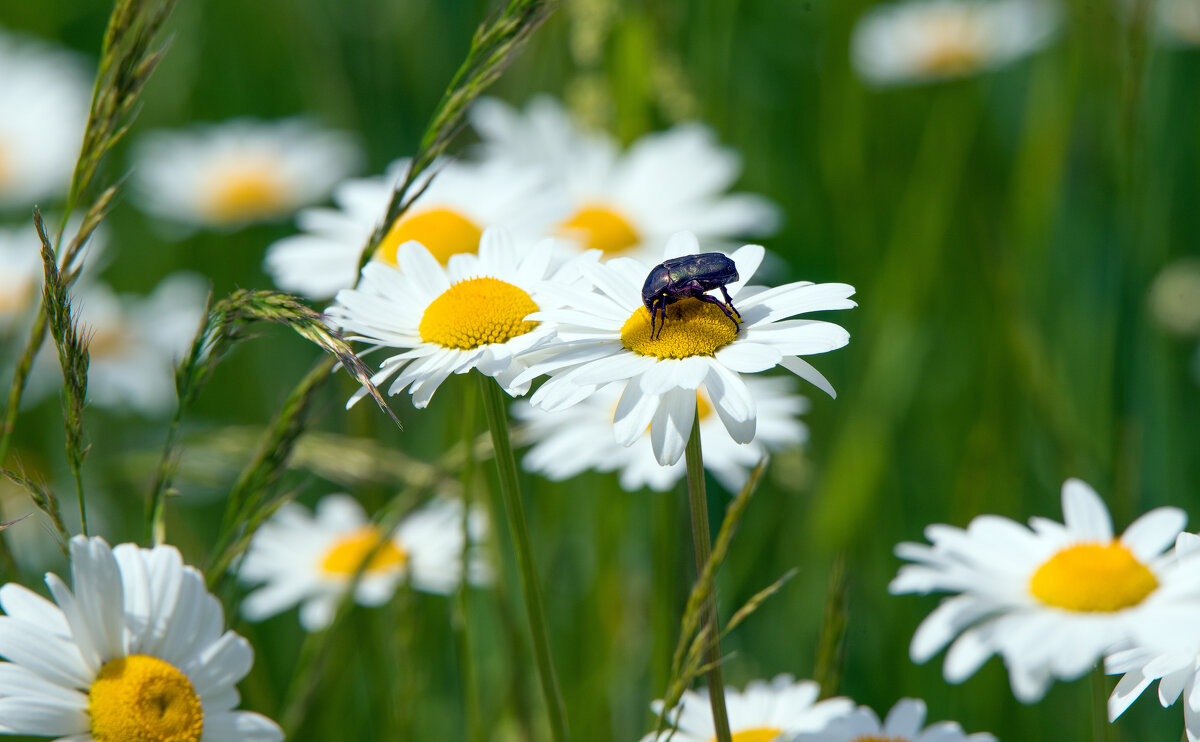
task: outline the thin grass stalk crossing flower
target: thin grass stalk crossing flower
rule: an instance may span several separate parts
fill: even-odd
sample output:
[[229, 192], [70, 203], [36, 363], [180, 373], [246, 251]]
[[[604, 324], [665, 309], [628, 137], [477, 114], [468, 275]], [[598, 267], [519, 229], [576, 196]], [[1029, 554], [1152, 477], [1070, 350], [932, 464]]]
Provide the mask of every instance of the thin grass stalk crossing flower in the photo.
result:
[[[696, 565], [698, 576], [702, 574], [711, 557], [710, 530], [700, 435], [698, 411], [695, 416], [685, 452], [689, 500]], [[717, 742], [732, 742], [725, 702], [719, 641], [719, 624], [715, 586], [705, 599], [704, 616], [705, 631], [711, 638], [705, 653], [709, 667], [707, 672], [709, 697], [712, 710]]]
[[63, 375], [63, 415], [66, 432], [65, 441], [68, 464], [74, 478], [80, 514], [81, 534], [88, 536], [87, 518], [82, 476], [82, 465], [89, 447], [84, 443], [82, 418], [87, 389], [88, 370], [90, 362], [87, 339], [80, 332], [75, 315], [70, 305], [69, 284], [58, 268], [54, 253], [39, 210], [35, 208], [34, 221], [41, 244], [41, 252], [44, 270], [43, 296], [42, 303], [57, 350]]
[[535, 564], [518, 481], [516, 461], [511, 446], [504, 395], [496, 381], [476, 371], [480, 385], [494, 449], [501, 493], [515, 549], [532, 640], [533, 651], [549, 719], [553, 739], [557, 742], [566, 742], [569, 738], [565, 708], [554, 667], [542, 601], [540, 583]]

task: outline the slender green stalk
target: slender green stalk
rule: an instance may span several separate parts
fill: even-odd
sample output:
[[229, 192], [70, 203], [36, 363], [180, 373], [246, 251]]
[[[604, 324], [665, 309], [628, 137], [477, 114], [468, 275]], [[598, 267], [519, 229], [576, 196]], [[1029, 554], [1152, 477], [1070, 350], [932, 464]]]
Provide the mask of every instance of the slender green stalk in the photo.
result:
[[478, 376], [492, 438], [499, 478], [500, 489], [516, 554], [526, 609], [531, 631], [533, 650], [550, 723], [552, 738], [557, 742], [566, 742], [569, 738], [564, 704], [554, 669], [540, 590], [540, 583], [533, 557], [532, 548], [519, 487], [516, 464], [509, 437], [508, 420], [503, 393], [494, 380], [479, 372]]
[[[699, 415], [697, 411], [685, 452], [688, 489], [697, 575], [703, 574], [711, 554], [710, 531], [699, 424]], [[717, 742], [732, 742], [725, 700], [722, 672], [720, 663], [719, 626], [715, 586], [705, 601], [705, 633], [710, 637], [706, 654], [709, 667], [707, 671], [710, 703], [712, 710]]]
[[473, 742], [483, 742], [486, 738], [481, 715], [478, 678], [475, 665], [472, 661], [472, 645], [470, 635], [469, 584], [466, 578], [472, 547], [469, 528], [471, 509], [472, 485], [477, 465], [474, 445], [478, 398], [478, 388], [468, 383], [463, 390], [462, 411], [462, 440], [466, 459], [461, 471], [460, 479], [463, 513], [460, 525], [463, 536], [463, 543], [460, 559], [463, 566], [463, 578], [460, 583], [456, 603], [453, 623], [459, 651], [468, 730], [468, 741]]

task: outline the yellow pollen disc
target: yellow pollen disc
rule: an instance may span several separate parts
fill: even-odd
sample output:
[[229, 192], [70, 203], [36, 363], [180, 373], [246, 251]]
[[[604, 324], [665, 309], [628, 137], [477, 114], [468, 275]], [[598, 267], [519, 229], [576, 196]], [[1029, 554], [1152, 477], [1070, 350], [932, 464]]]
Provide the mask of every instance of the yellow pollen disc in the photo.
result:
[[289, 190], [276, 174], [265, 165], [249, 165], [236, 169], [231, 169], [214, 174], [205, 211], [210, 219], [219, 223], [234, 223], [270, 217], [283, 211], [289, 200]]
[[931, 22], [930, 36], [932, 41], [919, 63], [920, 69], [925, 73], [942, 76], [960, 75], [976, 71], [981, 65], [984, 58], [984, 51], [977, 37], [976, 29], [969, 19], [955, 13]]
[[[377, 527], [368, 525], [350, 533], [335, 542], [326, 553], [320, 566], [326, 573], [349, 576], [355, 574], [366, 558], [379, 543], [384, 536]], [[365, 569], [366, 573], [378, 572], [401, 567], [408, 562], [408, 554], [389, 539], [377, 550]]]
[[1068, 547], [1058, 552], [1040, 566], [1031, 578], [1030, 589], [1033, 595], [1046, 605], [1081, 612], [1113, 612], [1138, 605], [1159, 586], [1154, 574], [1123, 545], [1115, 541], [1109, 544], [1086, 543]]
[[418, 329], [422, 340], [449, 348], [466, 350], [493, 343], [501, 343], [534, 330], [538, 322], [523, 320], [528, 314], [538, 311], [538, 307], [526, 291], [493, 277], [479, 277], [456, 283], [430, 303], [423, 314]]
[[452, 255], [477, 252], [482, 233], [481, 228], [462, 214], [447, 208], [435, 208], [402, 217], [385, 236], [376, 253], [376, 258], [391, 265], [396, 265], [396, 257], [399, 246], [410, 241], [419, 242], [444, 266]]
[[11, 163], [11, 157], [6, 151], [6, 147], [3, 142], [0, 142], [0, 187], [8, 184], [13, 178], [13, 169]]
[[[783, 729], [772, 727], [755, 727], [732, 733], [732, 742], [771, 742], [779, 737], [783, 734]], [[716, 742], [717, 738], [714, 736], [710, 742]]]
[[686, 298], [667, 306], [665, 323], [659, 332], [661, 317], [655, 322], [655, 338], [651, 338], [650, 313], [644, 306], [637, 309], [622, 327], [621, 336], [624, 347], [636, 353], [661, 359], [680, 359], [693, 356], [710, 355], [736, 338], [738, 330], [734, 323], [719, 306], [692, 298]]
[[91, 736], [98, 742], [199, 742], [202, 736], [204, 719], [202, 704], [189, 679], [179, 670], [163, 660], [145, 655], [131, 655], [105, 663], [88, 693]]
[[608, 207], [592, 205], [583, 207], [560, 225], [560, 231], [565, 235], [581, 240], [586, 249], [600, 249], [606, 258], [613, 257], [639, 244], [641, 240], [637, 232], [626, 218]]
[[0, 286], [0, 315], [15, 313], [29, 306], [32, 299], [35, 285], [32, 281], [24, 281], [18, 284], [10, 286]]

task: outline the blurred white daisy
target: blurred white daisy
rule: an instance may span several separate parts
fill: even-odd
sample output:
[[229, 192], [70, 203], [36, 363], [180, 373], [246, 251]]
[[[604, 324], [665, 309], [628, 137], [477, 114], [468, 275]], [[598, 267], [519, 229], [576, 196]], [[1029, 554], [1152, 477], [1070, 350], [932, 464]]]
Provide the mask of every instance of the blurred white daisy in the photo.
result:
[[[266, 583], [249, 593], [241, 607], [248, 620], [261, 621], [301, 603], [300, 622], [308, 632], [327, 627], [355, 572], [384, 536], [379, 527], [371, 523], [360, 505], [349, 495], [335, 494], [322, 497], [313, 516], [305, 507], [292, 503], [286, 504], [257, 531], [238, 573], [243, 583]], [[451, 594], [462, 581], [463, 511], [459, 501], [437, 498], [407, 516], [369, 561], [353, 596], [360, 605], [377, 606], [387, 602], [401, 583], [407, 581], [417, 591], [439, 594]], [[481, 556], [472, 548], [466, 578], [472, 584], [488, 584], [491, 574]], [[486, 534], [486, 520], [481, 510], [473, 508], [467, 523], [472, 544], [478, 544]]]
[[[19, 227], [0, 227], [0, 336], [8, 334], [19, 320], [38, 304], [44, 272], [41, 256], [41, 244], [33, 221]], [[103, 252], [104, 232], [102, 227], [95, 232], [76, 258], [76, 265], [81, 266], [84, 276], [95, 272], [96, 262]], [[66, 235], [74, 235], [79, 227], [79, 220], [72, 220], [67, 224]], [[47, 229], [58, 222], [52, 217], [46, 217]]]
[[1142, 515], [1118, 538], [1114, 538], [1111, 517], [1097, 494], [1087, 484], [1071, 478], [1062, 487], [1064, 525], [1044, 518], [1031, 518], [1029, 528], [999, 516], [977, 516], [965, 530], [946, 525], [932, 525], [925, 531], [932, 544], [901, 543], [896, 555], [916, 563], [903, 566], [889, 587], [892, 593], [952, 592], [958, 594], [943, 601], [918, 627], [911, 645], [911, 655], [915, 662], [925, 662], [953, 640], [945, 659], [945, 679], [957, 684], [973, 674], [992, 654], [999, 654], [1007, 665], [1014, 696], [1026, 703], [1041, 699], [1053, 679], [1072, 680], [1091, 670], [1105, 654], [1129, 645], [1138, 626], [1155, 620], [1180, 600], [1200, 598], [1200, 569], [1184, 569], [1168, 550], [1184, 526], [1187, 514], [1176, 508], [1162, 507]]
[[[477, 252], [482, 232], [493, 226], [505, 227], [521, 240], [541, 237], [565, 209], [560, 194], [547, 188], [547, 180], [538, 172], [499, 161], [480, 164], [440, 159], [414, 185], [411, 192], [420, 194], [405, 214], [392, 226], [379, 247], [375, 258], [395, 267], [398, 247], [412, 240], [425, 246], [443, 266], [452, 255]], [[349, 180], [338, 185], [333, 194], [336, 209], [321, 208], [304, 210], [296, 218], [302, 233], [279, 240], [269, 247], [263, 266], [280, 288], [315, 299], [331, 299], [340, 289], [352, 287], [358, 274], [359, 258], [370, 236], [383, 217], [395, 186], [405, 178], [410, 162], [404, 159], [392, 163], [384, 176]]]
[[762, 196], [727, 192], [740, 175], [742, 167], [738, 153], [720, 146], [712, 130], [700, 124], [686, 124], [641, 137], [624, 152], [612, 136], [578, 127], [558, 102], [547, 96], [534, 97], [523, 113], [493, 98], [480, 101], [470, 110], [471, 121], [483, 140], [484, 151], [489, 158], [543, 170], [569, 200], [569, 209], [555, 227], [557, 234], [571, 239], [582, 249], [601, 249], [605, 258], [628, 254], [649, 259], [670, 235], [685, 229], [693, 231], [708, 249], [730, 248], [737, 238], [768, 236], [776, 231], [780, 221], [779, 208]]
[[[812, 680], [795, 681], [791, 675], [781, 674], [770, 681], [752, 680], [742, 692], [726, 685], [725, 696], [729, 725], [735, 742], [771, 742], [775, 740], [789, 740], [798, 732], [821, 732], [834, 720], [852, 711], [855, 705], [847, 698], [834, 698], [818, 701], [819, 686]], [[679, 742], [708, 742], [716, 738], [707, 688], [699, 692], [689, 690], [684, 692], [679, 704], [670, 714], [678, 729], [657, 738], [665, 742], [668, 737]], [[655, 701], [651, 706], [656, 715], [662, 712], [662, 701]], [[653, 742], [656, 738], [653, 733], [643, 738], [643, 742]]]
[[[742, 320], [735, 322], [720, 305], [689, 298], [668, 305], [664, 321], [652, 337], [651, 316], [643, 304], [641, 291], [652, 266], [631, 258], [617, 258], [604, 263], [581, 260], [575, 269], [597, 289], [591, 292], [567, 285], [546, 285], [542, 290], [561, 306], [533, 313], [529, 318], [555, 326], [556, 339], [529, 358], [529, 370], [517, 377], [518, 384], [548, 372], [551, 376], [530, 399], [534, 405], [553, 413], [581, 402], [609, 382], [625, 382], [612, 420], [618, 443], [631, 446], [649, 427], [654, 456], [660, 465], [673, 465], [682, 455], [695, 415], [698, 389], [702, 387], [733, 441], [744, 444], [755, 439], [758, 402], [740, 374], [763, 372], [780, 365], [833, 395], [833, 388], [819, 372], [798, 356], [827, 352], [845, 346], [850, 335], [839, 325], [815, 320], [788, 320], [799, 313], [851, 308], [854, 288], [845, 284], [792, 283], [772, 288], [745, 285], [761, 264], [763, 247], [747, 244], [731, 254], [740, 279], [725, 286]], [[699, 253], [696, 237], [684, 231], [668, 239], [663, 259]]]
[[35, 305], [44, 275], [38, 236], [32, 224], [9, 228], [0, 227], [0, 335], [7, 334], [16, 322]]
[[178, 131], [161, 131], [144, 134], [133, 151], [134, 191], [145, 210], [168, 220], [198, 227], [235, 228], [256, 222], [278, 220], [327, 197], [334, 184], [357, 169], [362, 157], [353, 139], [344, 133], [320, 129], [302, 118], [271, 121], [240, 119]]
[[80, 148], [92, 94], [92, 80], [85, 63], [73, 53], [51, 48], [39, 42], [0, 31], [0, 112], [0, 208], [13, 207], [25, 210], [46, 197], [64, 198]]
[[1156, 7], [1157, 26], [1161, 37], [1171, 43], [1193, 46], [1200, 45], [1200, 3], [1195, 0], [1158, 0]]
[[[515, 379], [526, 367], [515, 357], [549, 340], [552, 329], [527, 317], [546, 305], [543, 295], [554, 245], [546, 239], [527, 249], [519, 249], [508, 231], [493, 227], [483, 233], [478, 254], [464, 253], [451, 256], [446, 268], [420, 243], [408, 242], [397, 248], [397, 268], [377, 260], [365, 266], [358, 288], [339, 291], [334, 305], [325, 312], [345, 332], [347, 339], [371, 343], [376, 348], [407, 349], [384, 359], [372, 381], [378, 387], [395, 375], [387, 393], [395, 395], [410, 387], [414, 407], [424, 408], [440, 384], [452, 373], [465, 373], [473, 369], [496, 379], [509, 395], [524, 394], [530, 382]], [[348, 408], [368, 393], [364, 388], [349, 399]]]
[[[1159, 681], [1158, 698], [1164, 708], [1174, 704], [1182, 695], [1187, 738], [1189, 742], [1200, 742], [1200, 626], [1195, 618], [1200, 614], [1200, 599], [1189, 602], [1181, 602], [1159, 620], [1137, 627], [1134, 647], [1118, 651], [1106, 658], [1105, 669], [1108, 674], [1123, 674], [1108, 702], [1109, 719], [1114, 722], [1153, 681]], [[1194, 571], [1200, 568], [1200, 536], [1182, 532], [1176, 541], [1175, 557]]]
[[[205, 309], [209, 289], [206, 281], [196, 274], [178, 273], [164, 279], [149, 296], [117, 295], [104, 284], [87, 284], [80, 289], [73, 302], [82, 330], [90, 337], [87, 403], [114, 410], [130, 409], [144, 415], [157, 415], [169, 411], [175, 402], [174, 366], [189, 348]], [[48, 343], [39, 356], [29, 387], [30, 402], [59, 388], [62, 382], [58, 358], [52, 343]]]
[[[554, 412], [547, 412], [519, 399], [513, 407], [513, 416], [524, 424], [524, 438], [533, 443], [522, 463], [527, 470], [539, 473], [554, 481], [569, 479], [587, 470], [619, 472], [621, 487], [629, 492], [645, 488], [664, 492], [686, 475], [682, 461], [666, 467], [655, 460], [649, 429], [627, 447], [616, 442], [613, 419], [623, 388], [621, 383], [605, 385], [576, 406]], [[797, 417], [808, 409], [808, 400], [794, 393], [794, 386], [788, 379], [775, 377], [747, 377], [744, 381], [760, 409], [754, 440], [747, 444], [739, 444], [730, 437], [703, 388], [696, 392], [705, 467], [729, 492], [737, 492], [746, 482], [749, 472], [767, 452], [802, 444], [807, 438], [807, 428]]]
[[110, 549], [103, 539], [78, 536], [70, 541], [73, 590], [53, 573], [46, 576], [54, 603], [13, 582], [0, 587], [0, 656], [8, 660], [0, 663], [0, 733], [54, 737], [72, 742], [275, 742], [284, 738], [277, 724], [259, 714], [234, 710], [240, 700], [235, 684], [251, 670], [254, 652], [245, 638], [225, 630], [221, 604], [207, 591], [202, 573], [183, 563], [178, 550], [167, 545], [145, 550], [129, 543]]
[[924, 726], [927, 711], [925, 703], [918, 699], [906, 698], [897, 702], [882, 723], [872, 709], [863, 706], [842, 717], [832, 720], [826, 730], [819, 734], [802, 734], [796, 737], [795, 742], [995, 742], [995, 736], [985, 733], [966, 734], [958, 723], [946, 721]]
[[902, 0], [874, 6], [868, 10], [855, 26], [852, 42], [852, 59], [859, 74], [869, 84], [880, 86], [914, 84], [971, 75], [1001, 66], [1028, 55], [1047, 45], [1057, 30], [1060, 18], [1057, 4], [1051, 0]]

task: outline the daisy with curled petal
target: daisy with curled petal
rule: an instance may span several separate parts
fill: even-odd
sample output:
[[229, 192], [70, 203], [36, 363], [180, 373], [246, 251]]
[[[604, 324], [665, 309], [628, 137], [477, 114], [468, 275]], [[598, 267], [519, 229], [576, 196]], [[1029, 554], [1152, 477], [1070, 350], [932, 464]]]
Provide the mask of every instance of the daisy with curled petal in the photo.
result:
[[731, 248], [737, 238], [766, 236], [776, 232], [780, 219], [778, 207], [762, 196], [728, 192], [742, 170], [739, 154], [719, 144], [711, 128], [697, 123], [678, 125], [667, 131], [644, 135], [624, 151], [610, 134], [579, 128], [555, 99], [539, 95], [522, 112], [494, 99], [482, 99], [470, 110], [471, 122], [480, 134], [488, 158], [541, 169], [569, 200], [569, 209], [553, 228], [558, 235], [571, 239], [581, 249], [600, 249], [606, 259], [623, 254], [650, 259], [667, 237], [683, 229], [692, 230], [709, 249]]
[[70, 543], [73, 590], [53, 573], [46, 578], [54, 603], [13, 582], [0, 587], [0, 656], [7, 660], [0, 663], [0, 733], [52, 737], [71, 742], [279, 742], [284, 736], [277, 724], [256, 713], [234, 710], [240, 700], [235, 684], [251, 670], [254, 652], [245, 638], [225, 629], [221, 604], [207, 591], [202, 573], [184, 563], [177, 549], [165, 545], [146, 550], [129, 543], [111, 549], [103, 539], [77, 536]]
[[944, 666], [945, 678], [954, 684], [969, 678], [992, 654], [999, 654], [1007, 666], [1014, 695], [1026, 704], [1040, 699], [1053, 679], [1072, 680], [1089, 671], [1106, 653], [1129, 646], [1139, 626], [1155, 621], [1180, 600], [1200, 597], [1200, 570], [1186, 569], [1167, 551], [1187, 521], [1184, 511], [1164, 506], [1144, 514], [1115, 539], [1110, 515], [1094, 489], [1072, 478], [1061, 489], [1065, 524], [1042, 518], [1031, 519], [1029, 528], [999, 516], [978, 516], [964, 530], [943, 524], [925, 529], [932, 544], [901, 543], [896, 555], [915, 563], [903, 566], [889, 588], [892, 593], [956, 592], [925, 618], [912, 639], [911, 657], [923, 663], [952, 641]]
[[182, 130], [146, 133], [136, 145], [133, 156], [135, 192], [143, 208], [161, 218], [197, 227], [234, 228], [257, 222], [277, 220], [326, 197], [334, 184], [358, 168], [362, 156], [353, 138], [341, 132], [323, 130], [303, 118], [270, 121], [239, 119]]
[[[1108, 702], [1109, 719], [1114, 722], [1156, 679], [1159, 683], [1158, 698], [1164, 708], [1174, 704], [1182, 695], [1187, 742], [1200, 742], [1200, 632], [1195, 617], [1200, 614], [1200, 598], [1177, 604], [1159, 620], [1138, 627], [1133, 647], [1115, 652], [1105, 659], [1106, 674], [1123, 674]], [[1176, 540], [1175, 557], [1193, 571], [1200, 569], [1200, 536], [1182, 532]]]
[[[730, 255], [741, 278], [725, 287], [742, 319], [736, 323], [720, 305], [688, 297], [669, 305], [661, 329], [651, 333], [651, 316], [643, 304], [641, 291], [651, 266], [629, 257], [601, 263], [581, 261], [575, 268], [596, 289], [589, 293], [576, 287], [547, 285], [544, 290], [562, 306], [537, 312], [528, 318], [555, 325], [557, 339], [530, 358], [530, 369], [516, 378], [520, 384], [544, 373], [552, 375], [530, 399], [535, 406], [554, 412], [581, 402], [605, 384], [620, 381], [625, 385], [612, 420], [616, 436], [621, 445], [632, 445], [648, 427], [657, 463], [670, 466], [681, 458], [696, 413], [697, 391], [702, 388], [732, 440], [745, 445], [756, 437], [757, 401], [741, 375], [761, 372], [780, 365], [833, 395], [832, 387], [819, 372], [798, 356], [827, 352], [845, 346], [850, 336], [841, 326], [823, 321], [785, 319], [806, 312], [852, 308], [853, 287], [845, 284], [792, 283], [772, 288], [745, 285], [762, 261], [763, 247], [747, 244]], [[699, 253], [700, 249], [694, 234], [683, 232], [670, 237], [664, 259]]]
[[[526, 367], [516, 357], [550, 340], [552, 329], [527, 317], [547, 305], [544, 292], [555, 247], [551, 240], [544, 240], [527, 249], [519, 249], [508, 231], [493, 227], [483, 233], [478, 254], [463, 253], [451, 256], [446, 268], [420, 243], [408, 242], [397, 248], [397, 268], [377, 260], [365, 266], [358, 288], [339, 291], [334, 305], [325, 312], [345, 333], [348, 340], [372, 343], [375, 348], [405, 349], [384, 359], [372, 381], [377, 387], [395, 376], [387, 392], [394, 395], [410, 387], [414, 407], [425, 408], [438, 387], [452, 373], [465, 373], [473, 369], [493, 378], [511, 395], [524, 394], [530, 382], [516, 378]], [[368, 393], [364, 388], [350, 397], [348, 408]]]
[[[395, 267], [398, 247], [411, 240], [423, 244], [443, 266], [452, 255], [477, 252], [483, 230], [500, 225], [524, 240], [543, 236], [565, 207], [557, 191], [546, 188], [547, 182], [541, 173], [500, 161], [479, 164], [443, 159], [436, 162], [414, 184], [409, 194], [417, 194], [412, 204], [383, 238], [374, 258]], [[322, 208], [303, 210], [296, 218], [302, 232], [271, 244], [263, 265], [280, 288], [315, 299], [331, 299], [340, 289], [352, 287], [358, 275], [360, 255], [390, 201], [394, 187], [405, 179], [410, 159], [393, 161], [384, 176], [349, 180], [338, 185], [332, 194], [337, 209]]]
[[86, 64], [70, 52], [48, 47], [39, 42], [7, 33], [0, 29], [0, 111], [4, 112], [0, 119], [0, 206], [27, 209], [43, 198], [65, 196], [79, 151], [92, 93], [92, 80]]
[[871, 7], [857, 24], [852, 39], [852, 59], [859, 74], [869, 84], [879, 86], [907, 85], [968, 76], [1001, 66], [1028, 55], [1047, 45], [1057, 30], [1060, 16], [1055, 3], [1035, 0], [904, 0]]
[[[734, 742], [771, 742], [775, 740], [790, 740], [794, 734], [804, 732], [819, 732], [854, 708], [853, 702], [846, 698], [834, 698], [818, 701], [820, 687], [812, 680], [795, 681], [791, 675], [781, 674], [770, 681], [752, 680], [742, 692], [727, 685], [725, 695], [730, 729]], [[677, 728], [675, 732], [665, 732], [658, 740], [672, 739], [681, 742], [709, 742], [716, 737], [707, 691], [696, 692], [689, 690], [684, 692], [679, 704], [670, 714]], [[662, 701], [654, 701], [652, 708], [656, 714], [661, 713]], [[653, 742], [657, 739], [653, 733], [643, 738], [643, 742]]]
[[[624, 385], [615, 383], [606, 385], [574, 407], [554, 412], [546, 412], [520, 399], [513, 407], [514, 416], [524, 424], [524, 435], [534, 443], [522, 462], [524, 467], [555, 481], [569, 479], [587, 470], [618, 471], [622, 488], [630, 492], [645, 488], [663, 492], [673, 487], [685, 474], [683, 462], [664, 467], [656, 461], [648, 429], [628, 447], [618, 444], [614, 436], [613, 417]], [[774, 377], [747, 377], [745, 381], [760, 410], [754, 440], [744, 445], [733, 441], [718, 417], [704, 390], [696, 392], [704, 465], [728, 491], [737, 492], [746, 482], [749, 472], [767, 452], [802, 444], [807, 438], [807, 428], [797, 417], [808, 408], [808, 400], [793, 393], [793, 385], [786, 379]]]
[[[379, 527], [371, 523], [360, 505], [348, 495], [332, 494], [320, 499], [314, 516], [303, 506], [290, 502], [279, 509], [256, 533], [238, 572], [243, 583], [262, 584], [248, 595], [241, 608], [248, 620], [261, 621], [300, 603], [300, 623], [308, 632], [326, 629], [355, 572], [384, 536]], [[454, 500], [437, 498], [405, 517], [368, 563], [353, 596], [360, 605], [377, 606], [387, 602], [401, 583], [406, 581], [417, 591], [449, 595], [463, 579], [463, 504]], [[466, 580], [477, 585], [490, 583], [489, 567], [472, 547]], [[472, 507], [468, 520], [469, 537], [473, 546], [486, 536], [486, 520], [481, 510]]]
[[925, 703], [920, 699], [906, 698], [897, 702], [889, 712], [882, 723], [871, 708], [863, 706], [842, 717], [832, 720], [824, 732], [817, 734], [800, 734], [793, 742], [995, 742], [996, 737], [987, 733], [966, 734], [958, 723], [946, 721], [924, 726], [927, 711]]

